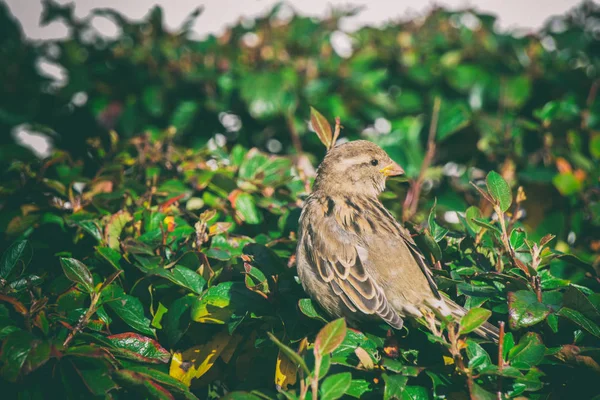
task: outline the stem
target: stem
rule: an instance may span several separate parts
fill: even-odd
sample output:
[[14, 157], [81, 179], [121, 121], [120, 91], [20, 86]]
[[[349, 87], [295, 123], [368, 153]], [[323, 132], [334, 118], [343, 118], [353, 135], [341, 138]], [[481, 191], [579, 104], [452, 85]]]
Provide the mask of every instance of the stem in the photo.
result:
[[64, 347], [67, 347], [71, 341], [72, 341], [76, 334], [80, 332], [87, 324], [96, 311], [96, 305], [100, 297], [98, 293], [91, 293], [91, 303], [87, 311], [82, 318], [81, 317], [74, 329], [68, 335], [63, 344]]
[[315, 354], [315, 367], [311, 384], [312, 388], [312, 400], [317, 400], [318, 398], [318, 388], [319, 372], [322, 360], [322, 359], [321, 355], [317, 354]]
[[303, 151], [301, 143], [298, 132], [295, 127], [293, 121], [292, 113], [286, 113], [285, 119], [290, 133], [290, 137], [294, 148], [297, 154], [300, 155], [304, 152]]
[[[498, 357], [498, 369], [500, 373], [502, 373], [504, 365], [503, 352], [503, 345], [505, 333], [505, 325], [504, 321], [499, 321], [499, 334]], [[503, 379], [502, 374], [498, 378], [498, 386], [497, 399], [500, 400], [502, 399], [502, 395]]]
[[413, 182], [408, 192], [404, 202], [402, 220], [406, 221], [413, 217], [417, 210], [423, 182], [427, 171], [431, 164], [436, 152], [435, 136], [436, 136], [438, 122], [441, 103], [441, 98], [435, 97], [427, 144], [427, 151], [423, 160], [417, 180]]
[[473, 386], [474, 382], [471, 370], [465, 367], [463, 358], [458, 345], [459, 336], [457, 330], [456, 324], [453, 323], [448, 326], [448, 337], [450, 344], [450, 353], [452, 354], [459, 371], [465, 375], [467, 379], [467, 385], [469, 392], [469, 397], [473, 400], [477, 399], [473, 394]]

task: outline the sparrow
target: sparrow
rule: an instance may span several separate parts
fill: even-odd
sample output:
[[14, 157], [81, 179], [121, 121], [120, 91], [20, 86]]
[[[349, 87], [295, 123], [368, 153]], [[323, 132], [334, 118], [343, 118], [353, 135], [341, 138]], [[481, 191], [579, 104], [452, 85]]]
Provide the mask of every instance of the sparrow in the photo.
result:
[[[386, 178], [404, 174], [403, 168], [393, 161], [383, 149], [370, 141], [356, 140], [331, 148], [318, 168], [312, 192], [306, 200], [300, 217], [296, 257], [298, 276], [306, 292], [333, 318], [345, 317], [349, 324], [356, 325], [366, 319], [380, 318], [395, 329], [402, 329], [405, 317], [420, 318], [429, 313], [437, 316], [459, 318], [466, 313], [465, 309], [440, 293], [425, 259], [409, 233], [379, 201], [378, 196], [385, 190]], [[498, 329], [487, 322], [474, 332], [485, 338], [498, 342]]]

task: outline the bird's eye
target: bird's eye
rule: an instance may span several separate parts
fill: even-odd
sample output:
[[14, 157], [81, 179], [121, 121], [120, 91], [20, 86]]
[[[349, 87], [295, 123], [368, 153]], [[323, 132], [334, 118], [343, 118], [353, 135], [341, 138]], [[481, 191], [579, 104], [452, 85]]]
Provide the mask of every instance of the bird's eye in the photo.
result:
[[371, 161], [371, 165], [373, 166], [377, 166], [379, 162], [377, 159], [372, 159]]

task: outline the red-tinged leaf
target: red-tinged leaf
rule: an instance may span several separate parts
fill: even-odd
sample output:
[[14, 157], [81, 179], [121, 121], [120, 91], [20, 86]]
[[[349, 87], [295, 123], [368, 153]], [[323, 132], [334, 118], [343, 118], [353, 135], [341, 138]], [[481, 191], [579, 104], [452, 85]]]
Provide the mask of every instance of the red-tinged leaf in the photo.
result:
[[173, 204], [182, 199], [187, 195], [184, 193], [169, 199], [164, 202], [160, 205], [160, 211], [164, 212], [165, 211]]
[[326, 118], [319, 112], [315, 108], [311, 107], [311, 124], [317, 135], [321, 141], [327, 149], [331, 148], [332, 144], [333, 134], [331, 127]]
[[315, 342], [315, 354], [325, 355], [334, 351], [343, 341], [347, 331], [345, 319], [341, 318], [329, 323], [323, 327], [317, 335]]
[[26, 315], [28, 311], [26, 307], [19, 301], [15, 298], [6, 295], [0, 294], [0, 301], [2, 301], [10, 303], [16, 311], [22, 315]]
[[155, 340], [135, 333], [130, 332], [109, 336], [108, 338], [116, 350], [118, 350], [117, 355], [136, 360], [151, 363], [167, 363], [170, 359], [170, 353], [165, 349]]
[[550, 234], [546, 234], [540, 241], [540, 245], [541, 247], [544, 246], [555, 238], [555, 235]]
[[139, 390], [143, 390], [148, 397], [156, 399], [167, 400], [174, 400], [174, 396], [165, 388], [149, 378], [148, 376], [129, 370], [121, 370], [115, 371], [114, 376], [122, 385], [130, 385], [135, 387]]

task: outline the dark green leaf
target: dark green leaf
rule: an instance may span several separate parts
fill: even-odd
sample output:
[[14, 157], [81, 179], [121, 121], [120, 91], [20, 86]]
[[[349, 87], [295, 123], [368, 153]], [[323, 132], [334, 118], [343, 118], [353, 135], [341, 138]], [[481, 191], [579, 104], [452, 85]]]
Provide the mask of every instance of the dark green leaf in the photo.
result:
[[86, 265], [79, 261], [75, 259], [71, 258], [61, 258], [60, 261], [63, 270], [67, 278], [73, 282], [81, 284], [88, 293], [92, 293], [94, 290], [93, 279], [91, 274], [89, 270]]
[[512, 329], [517, 329], [534, 325], [544, 320], [550, 311], [545, 305], [539, 302], [535, 293], [525, 290], [521, 290], [516, 292], [512, 292], [508, 294], [509, 311], [509, 323]]

